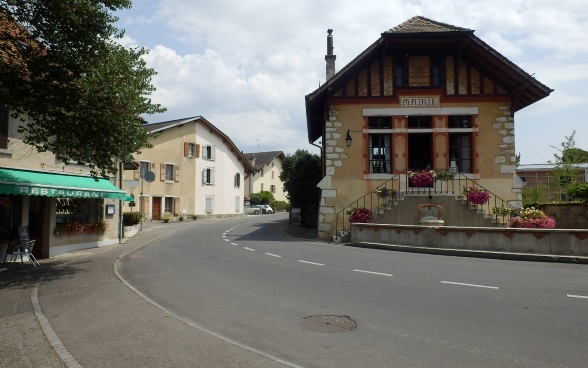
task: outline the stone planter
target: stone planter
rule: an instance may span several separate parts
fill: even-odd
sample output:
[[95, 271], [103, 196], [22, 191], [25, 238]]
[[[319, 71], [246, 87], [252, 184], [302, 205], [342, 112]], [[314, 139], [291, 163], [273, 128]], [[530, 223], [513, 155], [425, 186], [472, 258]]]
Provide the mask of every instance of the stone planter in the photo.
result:
[[129, 238], [132, 237], [138, 233], [140, 228], [140, 224], [135, 224], [137, 225], [128, 226], [124, 226], [124, 236], [125, 238]]

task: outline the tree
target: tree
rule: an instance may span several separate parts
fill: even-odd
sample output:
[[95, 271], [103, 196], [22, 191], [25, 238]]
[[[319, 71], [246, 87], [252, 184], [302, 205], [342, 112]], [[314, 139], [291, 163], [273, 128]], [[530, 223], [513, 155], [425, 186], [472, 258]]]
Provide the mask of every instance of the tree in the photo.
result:
[[292, 155], [287, 155], [282, 165], [282, 172], [279, 177], [283, 183], [288, 199], [293, 207], [301, 207], [301, 218], [302, 224], [306, 227], [316, 227], [317, 212], [321, 194], [321, 190], [316, 186], [322, 178], [321, 160], [318, 155], [312, 154], [305, 150], [298, 150]]
[[253, 205], [266, 204], [272, 206], [275, 202], [275, 198], [273, 194], [271, 192], [267, 191], [262, 191], [258, 193], [252, 193], [250, 197], [252, 206]]
[[576, 132], [574, 130], [570, 136], [566, 136], [564, 142], [560, 143], [561, 149], [551, 146], [555, 149], [558, 150], [560, 154], [554, 154], [555, 162], [549, 162], [555, 164], [555, 167], [551, 175], [550, 175], [554, 182], [559, 182], [560, 186], [566, 188], [567, 198], [569, 201], [580, 196], [578, 189], [574, 182], [579, 177], [584, 173], [578, 166], [579, 163], [588, 163], [588, 152], [575, 147], [575, 141], [574, 137]]
[[67, 0], [53, 1], [31, 0], [0, 0], [0, 79], [2, 83], [0, 90], [0, 102], [14, 112], [13, 116], [27, 123], [20, 126], [19, 130], [24, 136], [24, 142], [33, 145], [37, 150], [53, 152], [66, 162], [71, 161], [90, 164], [93, 174], [105, 176], [117, 172], [116, 160], [128, 158], [143, 147], [148, 147], [148, 134], [142, 126], [140, 115], [165, 111], [160, 105], [152, 103], [149, 96], [155, 90], [151, 83], [155, 71], [146, 67], [143, 57], [147, 52], [144, 48], [125, 49], [115, 41], [125, 33], [112, 25], [118, 19], [110, 12], [131, 7], [131, 0]]

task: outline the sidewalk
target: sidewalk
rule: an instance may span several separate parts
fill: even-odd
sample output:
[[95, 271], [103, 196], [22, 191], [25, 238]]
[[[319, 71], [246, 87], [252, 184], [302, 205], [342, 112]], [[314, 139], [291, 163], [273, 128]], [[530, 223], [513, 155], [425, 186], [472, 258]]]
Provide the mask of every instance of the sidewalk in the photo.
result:
[[171, 317], [130, 290], [115, 274], [114, 266], [118, 258], [148, 243], [160, 240], [166, 235], [189, 226], [201, 226], [212, 221], [222, 221], [227, 219], [201, 219], [197, 221], [160, 225], [145, 226], [141, 233], [130, 239], [126, 243], [74, 252], [41, 261], [41, 267], [35, 268], [29, 263], [15, 265], [9, 270], [0, 271], [0, 368], [27, 367], [123, 367], [127, 368], [164, 367], [285, 367], [281, 363], [235, 345]]

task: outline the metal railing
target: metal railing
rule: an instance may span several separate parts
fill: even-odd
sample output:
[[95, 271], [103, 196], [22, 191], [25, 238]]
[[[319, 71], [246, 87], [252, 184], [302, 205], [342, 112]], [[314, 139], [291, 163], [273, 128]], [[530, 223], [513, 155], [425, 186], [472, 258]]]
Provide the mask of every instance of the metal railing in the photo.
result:
[[[510, 215], [505, 211], [493, 211], [493, 208], [503, 208], [513, 210], [517, 209], [507, 201], [501, 198], [479, 184], [477, 179], [472, 179], [461, 173], [455, 173], [453, 179], [447, 180], [435, 180], [432, 186], [421, 187], [413, 186], [407, 173], [402, 173], [405, 180], [401, 180], [401, 174], [396, 174], [373, 190], [356, 200], [352, 202], [335, 214], [335, 235], [340, 236], [339, 231], [347, 229], [351, 223], [349, 211], [359, 208], [365, 208], [371, 211], [378, 211], [387, 205], [393, 204], [400, 198], [406, 195], [453, 195], [462, 197], [462, 200], [467, 201], [464, 192], [464, 188], [478, 188], [488, 192], [491, 198], [483, 205], [472, 203], [468, 201], [468, 205], [478, 210], [486, 215], [491, 215], [496, 224], [504, 224], [510, 219]], [[383, 198], [376, 192], [386, 188], [391, 195]]]

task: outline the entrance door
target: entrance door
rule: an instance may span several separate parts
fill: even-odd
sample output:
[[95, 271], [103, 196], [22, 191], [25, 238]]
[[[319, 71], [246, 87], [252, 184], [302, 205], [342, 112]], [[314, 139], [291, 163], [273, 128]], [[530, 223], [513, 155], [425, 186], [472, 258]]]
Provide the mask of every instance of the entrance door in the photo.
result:
[[50, 208], [50, 197], [34, 196], [29, 196], [29, 215], [28, 224], [30, 239], [35, 239], [36, 241], [33, 250], [33, 254], [37, 259], [49, 258], [49, 249], [48, 245], [49, 229], [49, 217], [48, 212]]
[[432, 144], [432, 133], [410, 133], [408, 136], [408, 162], [409, 170], [422, 170], [433, 169]]
[[161, 208], [162, 198], [160, 197], [153, 197], [152, 200], [152, 219], [155, 220], [161, 220]]

